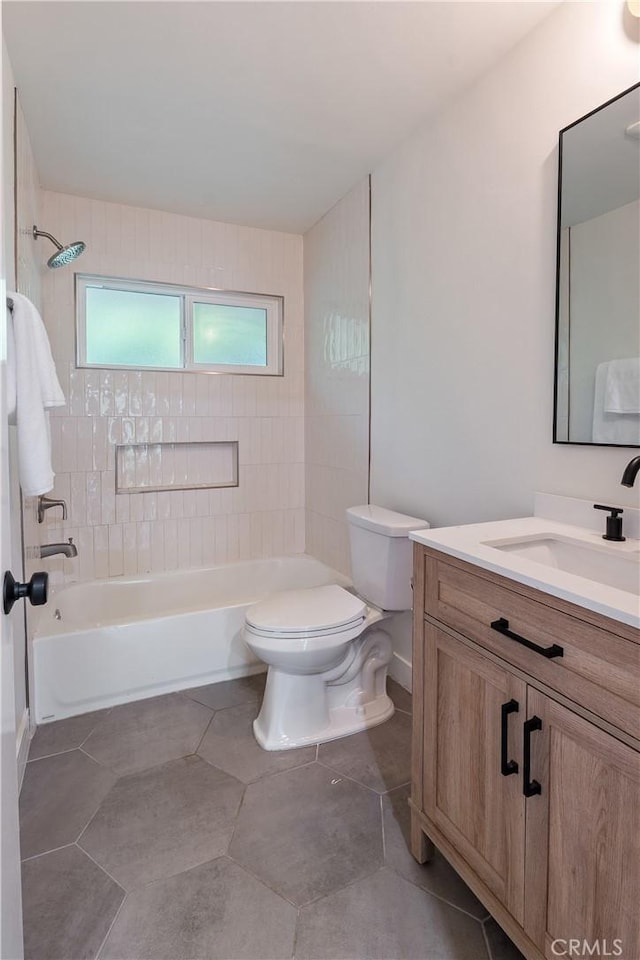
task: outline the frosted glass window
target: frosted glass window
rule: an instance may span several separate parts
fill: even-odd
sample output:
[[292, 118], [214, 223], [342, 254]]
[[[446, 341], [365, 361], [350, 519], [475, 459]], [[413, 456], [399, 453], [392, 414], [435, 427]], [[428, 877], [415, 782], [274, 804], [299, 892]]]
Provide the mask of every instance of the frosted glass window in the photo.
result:
[[267, 366], [267, 310], [259, 308], [209, 303], [195, 302], [193, 306], [193, 361], [197, 364], [218, 364]]
[[210, 290], [170, 284], [76, 274], [77, 363], [79, 367], [89, 367], [176, 370], [246, 374], [283, 375], [283, 300], [281, 296]]
[[182, 339], [181, 298], [164, 294], [142, 293], [104, 288], [88, 287], [86, 291], [86, 360], [90, 365], [165, 368], [180, 368], [182, 364]]

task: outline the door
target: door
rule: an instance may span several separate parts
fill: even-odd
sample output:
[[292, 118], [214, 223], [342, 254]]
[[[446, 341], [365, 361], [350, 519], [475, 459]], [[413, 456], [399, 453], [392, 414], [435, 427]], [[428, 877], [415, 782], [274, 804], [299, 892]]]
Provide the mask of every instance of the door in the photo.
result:
[[640, 912], [637, 905], [640, 886], [640, 754], [540, 692], [528, 688], [527, 717], [540, 717], [542, 727], [531, 734], [531, 777], [540, 783], [540, 793], [527, 799], [525, 930], [547, 958], [556, 960], [571, 939], [580, 941], [580, 956], [609, 956], [629, 960], [640, 958]]
[[526, 699], [526, 684], [481, 654], [432, 625], [425, 622], [424, 699], [424, 808], [427, 815], [517, 920], [522, 922], [524, 882], [524, 801], [520, 781], [522, 739], [520, 734]]
[[[5, 616], [0, 608], [0, 825], [1, 831], [0, 854], [0, 957], [13, 959], [23, 957], [19, 841], [14, 674], [14, 641], [11, 617]], [[11, 540], [9, 486], [8, 422], [6, 407], [6, 344], [7, 322], [5, 304], [0, 313], [0, 579], [11, 564]], [[4, 283], [0, 283], [0, 291], [4, 300], [5, 294]]]

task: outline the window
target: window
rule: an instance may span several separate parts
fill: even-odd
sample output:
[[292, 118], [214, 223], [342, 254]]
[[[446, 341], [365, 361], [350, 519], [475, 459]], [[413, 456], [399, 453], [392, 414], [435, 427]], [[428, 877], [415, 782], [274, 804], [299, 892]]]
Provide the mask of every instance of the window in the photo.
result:
[[199, 289], [159, 283], [133, 281], [76, 274], [77, 364], [82, 367], [153, 369], [272, 375], [282, 375], [282, 337], [283, 297]]

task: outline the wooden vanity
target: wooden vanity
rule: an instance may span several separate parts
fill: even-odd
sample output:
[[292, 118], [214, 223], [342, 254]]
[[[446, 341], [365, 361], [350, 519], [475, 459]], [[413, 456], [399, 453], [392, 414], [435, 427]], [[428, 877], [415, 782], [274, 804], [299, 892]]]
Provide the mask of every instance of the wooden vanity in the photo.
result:
[[[640, 630], [423, 545], [414, 544], [412, 851], [419, 863], [427, 861], [435, 844], [529, 960], [592, 956], [640, 960]], [[580, 941], [580, 951], [570, 952], [569, 940]]]

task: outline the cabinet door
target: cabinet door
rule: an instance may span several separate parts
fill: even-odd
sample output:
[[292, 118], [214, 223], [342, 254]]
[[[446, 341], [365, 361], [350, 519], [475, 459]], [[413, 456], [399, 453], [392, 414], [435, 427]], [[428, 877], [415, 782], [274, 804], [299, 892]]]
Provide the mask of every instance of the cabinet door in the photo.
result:
[[540, 782], [541, 793], [527, 799], [525, 929], [546, 957], [555, 960], [565, 945], [552, 942], [574, 939], [591, 944], [592, 956], [618, 956], [626, 960], [640, 958], [640, 754], [534, 689], [528, 688], [528, 717], [537, 716], [542, 720], [541, 729], [531, 734], [531, 777]]
[[[481, 654], [430, 624], [425, 623], [424, 674], [424, 778], [423, 801], [426, 814], [518, 921], [523, 920], [524, 854], [524, 799], [521, 788], [521, 731], [525, 708], [526, 684]], [[512, 773], [502, 773], [503, 759], [511, 761]]]

